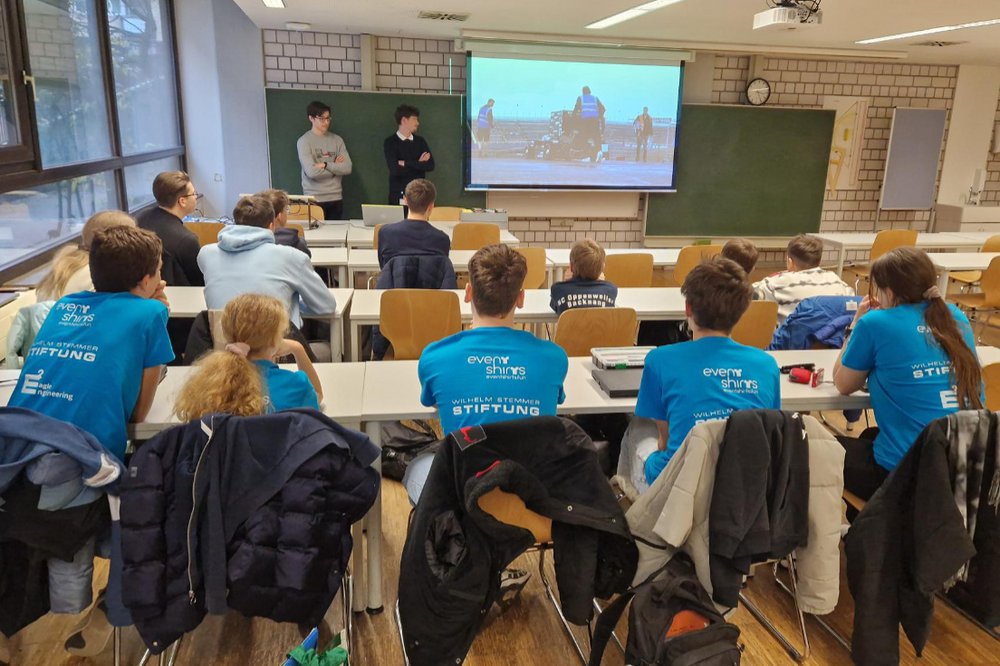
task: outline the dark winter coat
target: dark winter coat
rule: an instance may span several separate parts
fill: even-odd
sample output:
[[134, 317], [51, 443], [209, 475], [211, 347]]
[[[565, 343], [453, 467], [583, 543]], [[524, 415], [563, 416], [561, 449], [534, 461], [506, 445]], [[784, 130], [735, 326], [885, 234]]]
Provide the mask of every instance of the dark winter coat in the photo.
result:
[[322, 618], [339, 589], [352, 546], [350, 525], [363, 517], [378, 496], [379, 476], [370, 466], [379, 450], [364, 434], [343, 428], [316, 411], [294, 410], [258, 417], [213, 416], [168, 430], [142, 445], [131, 460], [122, 493], [123, 598], [145, 643], [155, 654], [198, 625], [206, 612], [221, 614], [232, 608], [247, 615], [314, 625]]
[[448, 436], [436, 455], [409, 529], [400, 564], [399, 611], [407, 655], [412, 666], [461, 663], [499, 592], [499, 572], [535, 542], [528, 530], [499, 522], [479, 508], [478, 499], [497, 487], [521, 497], [529, 509], [551, 519], [557, 584], [563, 612], [569, 621], [580, 625], [590, 621], [593, 597], [606, 598], [627, 588], [636, 570], [637, 551], [621, 510], [601, 470], [593, 446], [586, 434], [574, 423], [554, 417], [536, 417], [462, 429]]

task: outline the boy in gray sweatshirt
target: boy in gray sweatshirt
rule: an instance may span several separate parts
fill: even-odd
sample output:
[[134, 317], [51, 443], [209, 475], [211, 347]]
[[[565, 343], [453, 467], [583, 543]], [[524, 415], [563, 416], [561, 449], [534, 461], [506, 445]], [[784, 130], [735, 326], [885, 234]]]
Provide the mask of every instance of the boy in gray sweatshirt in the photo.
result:
[[340, 136], [328, 131], [331, 119], [331, 108], [322, 102], [314, 101], [307, 106], [307, 115], [312, 127], [297, 140], [297, 151], [302, 171], [302, 182], [303, 194], [314, 196], [324, 213], [324, 218], [328, 220], [342, 220], [343, 210], [342, 176], [352, 173], [352, 163], [344, 142]]

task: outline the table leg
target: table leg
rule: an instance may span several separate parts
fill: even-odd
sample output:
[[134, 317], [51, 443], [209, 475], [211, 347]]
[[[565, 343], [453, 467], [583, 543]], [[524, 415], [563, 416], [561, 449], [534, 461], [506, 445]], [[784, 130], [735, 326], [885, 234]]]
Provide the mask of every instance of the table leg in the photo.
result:
[[353, 288], [347, 283], [348, 277], [347, 267], [343, 265], [337, 267], [338, 287], [343, 288]]
[[839, 248], [837, 270], [837, 274], [842, 277], [846, 251], [845, 245], [841, 244]]
[[950, 273], [948, 270], [940, 269], [940, 273], [938, 277], [938, 288], [942, 296], [944, 298], [947, 294], [949, 283], [949, 277]]
[[351, 327], [352, 332], [351, 339], [351, 356], [349, 360], [355, 362], [363, 360], [361, 357], [361, 351], [360, 347], [361, 343], [361, 338], [362, 326], [359, 324]]
[[330, 320], [330, 330], [331, 358], [332, 362], [341, 362], [343, 354], [343, 345], [344, 325], [342, 317], [333, 316]]
[[[372, 614], [380, 613], [384, 610], [383, 603], [382, 576], [381, 566], [382, 552], [382, 500], [380, 487], [380, 491], [366, 518], [367, 571], [368, 575], [367, 604], [367, 613]], [[380, 447], [381, 422], [370, 422], [365, 424], [365, 432], [374, 443]], [[381, 455], [373, 463], [381, 478]]]
[[353, 587], [352, 592], [352, 611], [357, 612], [363, 612], [368, 596], [367, 579], [364, 555], [364, 530], [367, 518], [363, 518], [352, 526], [352, 534], [353, 544], [351, 566]]

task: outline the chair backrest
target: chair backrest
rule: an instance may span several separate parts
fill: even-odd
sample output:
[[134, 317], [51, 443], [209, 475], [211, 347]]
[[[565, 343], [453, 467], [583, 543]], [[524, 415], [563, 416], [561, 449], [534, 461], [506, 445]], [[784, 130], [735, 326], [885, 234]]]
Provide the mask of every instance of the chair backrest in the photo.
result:
[[992, 259], [987, 269], [983, 271], [980, 283], [980, 287], [985, 297], [984, 307], [993, 308], [1000, 308], [1000, 256]]
[[451, 291], [412, 289], [391, 289], [381, 295], [379, 329], [392, 345], [395, 360], [415, 360], [419, 358], [424, 348], [431, 343], [461, 331], [461, 317], [458, 295]]
[[989, 253], [994, 252], [1000, 252], [1000, 235], [993, 235], [988, 238], [981, 247], [980, 251]]
[[218, 242], [218, 235], [225, 225], [221, 223], [213, 222], [190, 222], [185, 224], [185, 227], [191, 231], [196, 235], [201, 246], [216, 243]]
[[646, 253], [638, 253], [607, 254], [604, 273], [605, 279], [620, 288], [651, 287], [653, 274], [653, 255]]
[[634, 308], [576, 308], [564, 311], [559, 317], [553, 341], [565, 350], [567, 355], [572, 357], [589, 356], [593, 347], [610, 347], [631, 346], [635, 344], [637, 329], [637, 316]]
[[494, 518], [501, 523], [523, 528], [531, 532], [534, 537], [536, 543], [547, 543], [552, 541], [552, 520], [528, 508], [523, 500], [516, 494], [507, 492], [496, 487], [478, 498], [477, 502], [480, 509]]
[[500, 229], [498, 225], [487, 223], [476, 223], [460, 222], [454, 226], [451, 242], [451, 250], [478, 250], [488, 245], [500, 243]]
[[766, 349], [771, 342], [777, 326], [777, 320], [778, 304], [773, 301], [752, 301], [750, 305], [731, 332], [731, 336], [736, 342], [761, 349]]
[[1000, 363], [992, 363], [982, 367], [982, 374], [985, 387], [985, 391], [986, 401], [985, 408], [991, 411], [996, 411], [1000, 410]]
[[540, 247], [519, 247], [515, 248], [518, 253], [525, 257], [527, 264], [527, 272], [522, 289], [537, 289], [542, 287], [546, 281], [547, 275], [545, 249]]
[[373, 229], [373, 241], [372, 245], [374, 250], [377, 251], [378, 249], [378, 245], [379, 231], [382, 225], [383, 224], [376, 224]]
[[220, 351], [224, 349], [226, 344], [222, 326], [223, 310], [219, 309], [209, 309], [207, 312], [209, 326], [213, 350]]
[[326, 218], [321, 207], [315, 204], [307, 204], [300, 202], [292, 201], [289, 206], [287, 219], [292, 220], [317, 220], [321, 221]]
[[892, 250], [901, 247], [914, 247], [916, 244], [918, 231], [910, 229], [890, 229], [878, 232], [872, 246], [870, 253], [869, 261], [872, 262]]
[[721, 253], [722, 249], [721, 245], [711, 244], [713, 245], [692, 245], [681, 248], [674, 270], [674, 280], [677, 286], [682, 286], [685, 279], [690, 271], [704, 260], [715, 256]]
[[304, 227], [299, 224], [287, 224], [286, 226], [287, 228], [295, 230], [299, 238], [304, 238]]
[[460, 221], [460, 215], [464, 208], [452, 206], [435, 206], [431, 211], [429, 218], [429, 222], [456, 222]]

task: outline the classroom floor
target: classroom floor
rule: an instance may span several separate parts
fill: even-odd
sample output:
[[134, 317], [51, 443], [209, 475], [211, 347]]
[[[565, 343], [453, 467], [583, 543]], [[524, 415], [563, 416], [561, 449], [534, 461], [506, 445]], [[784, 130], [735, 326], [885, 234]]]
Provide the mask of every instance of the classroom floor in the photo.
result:
[[[469, 666], [505, 666], [509, 664], [543, 664], [571, 666], [578, 662], [535, 573], [517, 602], [505, 615], [492, 610], [465, 663]], [[180, 666], [207, 664], [219, 666], [270, 666], [282, 663], [285, 653], [302, 640], [296, 626], [259, 619], [248, 619], [234, 613], [224, 617], [208, 617], [198, 629], [184, 639], [176, 663]], [[403, 664], [393, 612], [399, 571], [399, 557], [404, 541], [409, 506], [402, 484], [386, 480], [383, 485], [385, 612], [375, 616], [356, 614], [356, 649], [353, 664], [397, 665]], [[937, 603], [930, 641], [919, 661], [901, 633], [901, 663], [936, 666], [1000, 664], [1000, 643], [943, 603]], [[78, 617], [49, 615], [24, 630], [11, 642], [12, 666], [109, 666], [113, 663], [110, 646], [100, 657], [92, 659], [73, 657], [64, 652], [61, 644]], [[731, 618], [740, 627], [745, 648], [743, 662], [750, 666], [794, 663], [779, 645], [741, 606]], [[759, 568], [746, 592], [797, 645], [798, 637], [789, 597], [775, 586], [769, 569]], [[814, 666], [839, 666], [850, 662], [849, 653], [809, 617], [807, 626], [813, 653], [805, 663]], [[841, 600], [836, 611], [827, 618], [841, 635], [850, 635], [853, 605], [843, 574]], [[135, 666], [144, 651], [134, 630], [124, 631], [123, 664]], [[342, 626], [339, 598], [325, 620], [334, 631]], [[607, 666], [622, 666], [622, 655], [612, 644], [608, 649], [603, 663]], [[538, 559], [529, 553], [515, 565], [536, 572]], [[833, 425], [843, 425], [839, 412], [824, 414]], [[107, 567], [99, 563], [96, 584], [103, 585]], [[579, 636], [586, 646], [586, 633], [580, 630]], [[549, 557], [550, 580], [554, 580]]]

